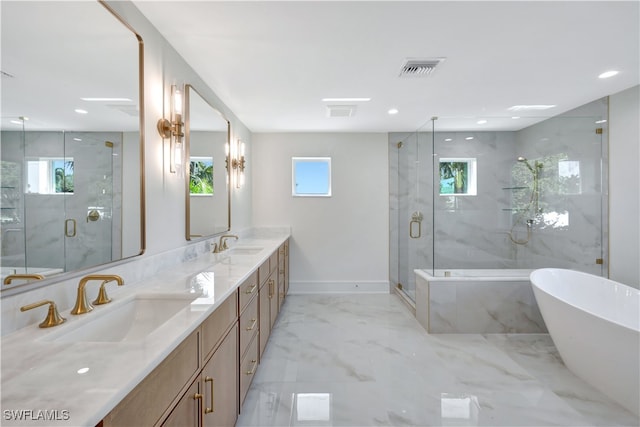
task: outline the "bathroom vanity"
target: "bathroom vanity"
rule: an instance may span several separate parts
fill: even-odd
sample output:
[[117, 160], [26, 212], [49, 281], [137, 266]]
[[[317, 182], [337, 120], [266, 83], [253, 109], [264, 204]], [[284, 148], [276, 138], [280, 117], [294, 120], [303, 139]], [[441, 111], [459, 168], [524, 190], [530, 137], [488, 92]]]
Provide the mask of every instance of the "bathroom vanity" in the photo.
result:
[[3, 425], [42, 425], [43, 419], [50, 425], [152, 426], [156, 425], [179, 426], [231, 426], [235, 423], [288, 290], [289, 232], [271, 236], [241, 239], [229, 249], [217, 254], [207, 254], [162, 271], [141, 283], [127, 283], [121, 287], [108, 287], [114, 302], [96, 307], [90, 313], [74, 316], [67, 311], [60, 314], [68, 320], [60, 326], [44, 329], [31, 325], [4, 337], [2, 341], [2, 397]]

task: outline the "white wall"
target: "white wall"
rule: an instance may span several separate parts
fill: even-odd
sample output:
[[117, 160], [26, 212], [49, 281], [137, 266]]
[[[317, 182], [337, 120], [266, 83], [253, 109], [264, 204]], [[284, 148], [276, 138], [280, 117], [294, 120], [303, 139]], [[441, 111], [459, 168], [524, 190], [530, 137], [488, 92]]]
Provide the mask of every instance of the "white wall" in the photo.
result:
[[[254, 133], [250, 167], [253, 173], [253, 219], [256, 226], [290, 225], [292, 229], [290, 274], [291, 292], [356, 291], [377, 291], [388, 292], [389, 245], [388, 240], [388, 160], [387, 135], [379, 133]], [[291, 157], [319, 156], [332, 158], [332, 197], [291, 197]]]
[[[158, 133], [156, 125], [158, 119], [167, 115], [170, 96], [169, 88], [171, 84], [190, 84], [211, 105], [220, 111], [231, 123], [232, 138], [241, 138], [250, 150], [251, 134], [247, 128], [202, 80], [198, 75], [135, 7], [130, 2], [111, 1], [107, 3], [130, 24], [141, 36], [144, 44], [145, 141], [146, 241], [146, 256], [188, 245], [185, 238], [185, 190], [184, 175], [173, 174], [169, 172], [169, 147], [168, 140], [163, 140]], [[232, 195], [232, 203], [236, 204], [232, 210], [232, 229], [238, 230], [252, 226], [250, 214], [234, 212], [234, 209], [247, 209], [250, 213], [251, 193], [250, 188]]]
[[640, 157], [640, 85], [610, 96], [609, 103], [609, 184], [610, 221], [609, 225], [610, 241], [610, 279], [640, 288], [640, 204], [639, 200], [640, 176], [639, 169]]

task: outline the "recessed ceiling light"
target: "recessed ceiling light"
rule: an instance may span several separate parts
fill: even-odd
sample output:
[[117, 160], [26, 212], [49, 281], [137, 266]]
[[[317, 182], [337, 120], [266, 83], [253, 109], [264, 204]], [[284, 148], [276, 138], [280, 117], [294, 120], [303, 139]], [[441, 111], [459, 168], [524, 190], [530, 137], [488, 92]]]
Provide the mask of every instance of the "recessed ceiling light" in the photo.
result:
[[24, 123], [20, 120], [10, 120], [10, 123], [20, 125]]
[[534, 104], [536, 105], [515, 105], [511, 107], [508, 108], [508, 110], [513, 111], [536, 110], [544, 110], [552, 108], [556, 106], [557, 105]]
[[388, 114], [390, 115], [394, 115], [399, 113], [399, 110], [395, 108], [392, 108], [388, 110]]
[[91, 102], [132, 102], [132, 100], [128, 98], [108, 97], [87, 97], [83, 98], [80, 98], [81, 100]]
[[598, 120], [594, 122], [597, 124], [605, 123], [608, 121], [605, 119], [601, 119], [603, 120]]
[[83, 139], [79, 138], [76, 137], [72, 139], [75, 141], [81, 142], [82, 140]]
[[477, 124], [486, 124], [487, 122], [487, 120], [481, 119], [483, 120], [479, 120], [478, 119]]
[[81, 109], [75, 109], [74, 111], [79, 114], [88, 114], [88, 111]]
[[520, 116], [512, 116], [511, 118], [515, 120], [516, 119], [520, 119]]
[[611, 71], [607, 71], [599, 75], [598, 78], [599, 78], [603, 79], [612, 77], [618, 74], [620, 72], [613, 70], [609, 70]]
[[448, 142], [452, 141], [452, 138], [444, 138], [446, 139], [443, 141]]
[[475, 138], [472, 136], [468, 136], [470, 137], [466, 137], [465, 140], [472, 140]]
[[323, 98], [322, 101], [325, 102], [367, 102], [371, 100], [371, 98]]

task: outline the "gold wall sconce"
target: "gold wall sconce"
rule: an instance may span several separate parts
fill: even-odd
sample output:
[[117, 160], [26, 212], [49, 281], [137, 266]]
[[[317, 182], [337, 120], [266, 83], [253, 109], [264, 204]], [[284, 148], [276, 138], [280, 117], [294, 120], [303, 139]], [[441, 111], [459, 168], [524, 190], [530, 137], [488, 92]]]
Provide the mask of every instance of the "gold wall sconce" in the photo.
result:
[[246, 163], [245, 154], [245, 145], [239, 138], [233, 144], [232, 142], [230, 150], [231, 168], [232, 168], [231, 173], [232, 181], [236, 188], [240, 188], [244, 186], [245, 178], [244, 172]]
[[177, 85], [171, 85], [170, 115], [170, 119], [164, 118], [159, 119], [157, 126], [158, 131], [163, 139], [169, 139], [170, 143], [170, 173], [176, 173], [180, 171], [183, 161], [183, 152], [184, 122], [182, 121], [183, 109], [182, 92]]

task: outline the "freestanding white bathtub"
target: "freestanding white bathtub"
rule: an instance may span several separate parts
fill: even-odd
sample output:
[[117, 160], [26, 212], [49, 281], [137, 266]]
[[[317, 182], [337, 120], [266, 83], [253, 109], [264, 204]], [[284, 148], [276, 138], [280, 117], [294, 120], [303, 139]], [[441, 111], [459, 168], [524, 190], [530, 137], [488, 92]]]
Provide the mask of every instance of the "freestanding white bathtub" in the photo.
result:
[[640, 290], [599, 276], [570, 270], [547, 268], [533, 271], [530, 277], [536, 299], [550, 335], [566, 366], [575, 374], [635, 414], [640, 416]]

